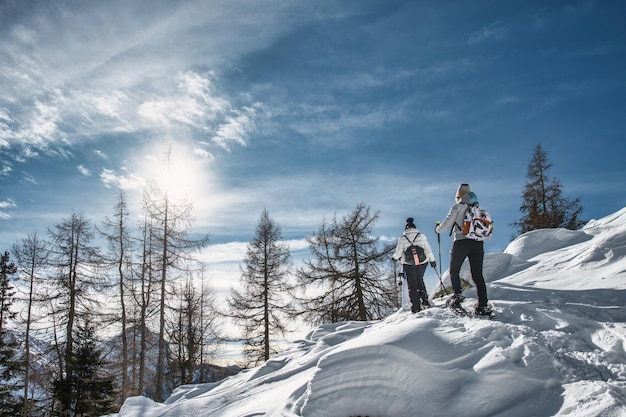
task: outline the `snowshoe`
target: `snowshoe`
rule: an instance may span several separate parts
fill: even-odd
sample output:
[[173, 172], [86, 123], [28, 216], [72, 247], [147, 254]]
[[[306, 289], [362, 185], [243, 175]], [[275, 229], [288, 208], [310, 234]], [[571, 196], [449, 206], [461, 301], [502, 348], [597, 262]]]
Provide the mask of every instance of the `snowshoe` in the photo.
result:
[[472, 313], [474, 316], [479, 317], [489, 318], [491, 319], [495, 318], [495, 313], [494, 313], [492, 308], [488, 306], [482, 306], [476, 305]]
[[465, 316], [469, 315], [468, 311], [462, 306], [462, 303], [465, 298], [462, 294], [455, 294], [449, 298], [446, 302], [447, 307], [453, 314], [461, 316]]

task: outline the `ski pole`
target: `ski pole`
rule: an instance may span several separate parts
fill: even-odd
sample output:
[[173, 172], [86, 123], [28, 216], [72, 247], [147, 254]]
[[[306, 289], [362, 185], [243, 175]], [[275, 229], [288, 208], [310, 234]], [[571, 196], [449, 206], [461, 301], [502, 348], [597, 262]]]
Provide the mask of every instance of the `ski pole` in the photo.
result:
[[399, 274], [397, 271], [397, 264], [394, 260], [393, 262], [393, 267], [394, 281], [394, 283], [396, 279], [400, 278], [400, 281], [398, 281], [398, 286], [400, 289], [400, 308], [402, 305], [402, 280], [401, 275], [402, 275], [401, 271]]
[[[441, 242], [440, 235], [441, 234], [437, 233], [438, 247], [439, 269], [439, 275], [441, 275]], [[436, 221], [436, 226], [439, 226], [440, 222], [441, 221]]]
[[448, 295], [447, 290], [444, 285], [442, 281], [441, 275], [437, 270], [434, 266], [434, 268], [435, 272], [438, 277], [439, 281], [441, 286], [440, 299], [443, 299], [443, 291], [445, 291], [445, 295]]

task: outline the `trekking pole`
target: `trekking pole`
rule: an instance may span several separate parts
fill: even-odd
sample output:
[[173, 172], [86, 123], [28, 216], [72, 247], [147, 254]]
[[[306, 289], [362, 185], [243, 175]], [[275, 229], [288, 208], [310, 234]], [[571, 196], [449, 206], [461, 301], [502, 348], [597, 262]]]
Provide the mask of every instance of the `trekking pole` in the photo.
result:
[[400, 289], [400, 309], [402, 306], [402, 282], [401, 273], [397, 273], [397, 262], [393, 260], [393, 266], [394, 282], [394, 284], [399, 277], [400, 280], [396, 282], [398, 282], [398, 286]]
[[447, 290], [444, 285], [442, 281], [441, 274], [439, 273], [435, 267], [433, 268], [435, 271], [435, 272], [438, 277], [441, 287], [440, 295], [440, 299], [443, 299], [443, 293], [445, 290], [445, 295], [448, 295]]
[[[441, 234], [437, 233], [438, 246], [438, 250], [439, 268], [439, 275], [441, 275], [441, 242], [440, 235]], [[440, 222], [441, 221], [436, 221], [436, 226], [439, 226]]]

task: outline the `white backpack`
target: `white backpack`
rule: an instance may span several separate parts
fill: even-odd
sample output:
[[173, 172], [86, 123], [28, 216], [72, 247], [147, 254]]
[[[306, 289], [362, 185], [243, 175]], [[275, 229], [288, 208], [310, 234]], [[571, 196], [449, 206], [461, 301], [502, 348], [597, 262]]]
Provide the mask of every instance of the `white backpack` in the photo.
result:
[[467, 210], [466, 210], [462, 229], [462, 233], [469, 239], [480, 241], [488, 240], [491, 236], [493, 231], [493, 222], [489, 213], [489, 212], [477, 206], [468, 206]]

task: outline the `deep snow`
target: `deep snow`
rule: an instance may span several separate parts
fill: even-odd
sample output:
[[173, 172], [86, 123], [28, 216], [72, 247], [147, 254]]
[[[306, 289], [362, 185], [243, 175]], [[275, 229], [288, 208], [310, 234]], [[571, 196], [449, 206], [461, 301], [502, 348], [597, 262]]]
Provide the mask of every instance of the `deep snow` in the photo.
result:
[[[626, 208], [602, 219], [591, 221], [579, 231], [551, 229], [533, 231], [514, 240], [503, 253], [486, 254], [484, 270], [490, 299], [498, 316], [495, 320], [453, 316], [442, 307], [444, 300], [434, 299], [436, 306], [416, 314], [400, 311], [381, 321], [328, 324], [312, 330], [304, 339], [293, 342], [288, 350], [255, 369], [251, 369], [217, 383], [179, 387], [163, 405], [142, 397], [129, 398], [120, 410], [119, 417], [284, 416], [327, 417], [486, 416], [526, 417], [533, 416], [626, 416]], [[472, 307], [476, 291], [471, 288], [465, 291], [467, 306]], [[465, 264], [462, 277], [471, 281]]]

